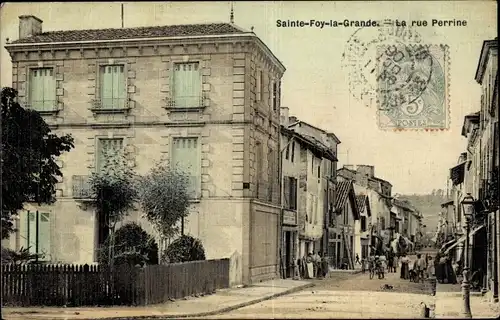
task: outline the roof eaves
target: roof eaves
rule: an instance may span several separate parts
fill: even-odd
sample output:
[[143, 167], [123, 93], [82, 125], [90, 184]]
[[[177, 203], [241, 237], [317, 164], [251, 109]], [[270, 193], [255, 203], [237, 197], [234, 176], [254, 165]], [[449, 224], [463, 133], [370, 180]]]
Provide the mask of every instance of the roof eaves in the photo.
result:
[[494, 49], [498, 47], [498, 39], [496, 38], [492, 40], [485, 40], [483, 43], [481, 51], [480, 56], [479, 62], [476, 70], [475, 79], [479, 84], [482, 84], [483, 77], [484, 73], [489, 57], [489, 53], [490, 49]]

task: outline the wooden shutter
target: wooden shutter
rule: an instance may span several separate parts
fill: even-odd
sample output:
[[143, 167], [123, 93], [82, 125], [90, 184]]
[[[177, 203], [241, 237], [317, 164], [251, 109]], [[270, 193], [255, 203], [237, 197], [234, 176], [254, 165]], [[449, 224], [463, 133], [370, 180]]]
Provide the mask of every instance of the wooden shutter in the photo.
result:
[[289, 177], [285, 177], [284, 180], [284, 204], [283, 204], [285, 209], [291, 209], [291, 203], [292, 205], [291, 198], [291, 178]]
[[56, 97], [55, 86], [55, 81], [52, 68], [48, 68], [46, 69], [42, 69], [42, 77], [39, 78], [43, 84], [43, 94], [42, 111], [50, 111], [54, 109]]
[[36, 240], [37, 242], [36, 235], [36, 212], [32, 211], [28, 211], [28, 231], [28, 242], [29, 252], [33, 254], [36, 253]]
[[262, 99], [262, 80], [263, 82], [262, 75], [262, 71], [258, 70], [256, 70], [256, 101], [261, 101]]
[[106, 155], [111, 154], [116, 152], [120, 152], [123, 148], [123, 139], [119, 138], [120, 139], [99, 139], [98, 146], [97, 171], [102, 171], [104, 168], [106, 164]]
[[44, 86], [42, 74], [42, 69], [31, 69], [30, 94], [30, 100], [31, 108], [35, 110], [40, 110], [43, 106], [43, 86]]
[[28, 236], [28, 230], [29, 226], [28, 221], [28, 215], [29, 211], [21, 211], [19, 214], [20, 218], [19, 223], [20, 223], [19, 228], [19, 232], [21, 240], [21, 247], [23, 248], [27, 248], [29, 247]]
[[101, 86], [101, 107], [104, 109], [113, 109], [113, 66], [103, 66], [101, 69], [101, 80], [100, 78]]
[[187, 174], [190, 178], [190, 183], [188, 191], [194, 196], [197, 196], [200, 188], [199, 183], [200, 172], [199, 149], [199, 143], [198, 138], [175, 138], [173, 142], [173, 152], [172, 159], [173, 165]]
[[291, 178], [291, 192], [290, 190], [291, 196], [291, 208], [295, 210], [297, 210], [297, 179], [295, 178]]
[[124, 108], [124, 105], [126, 93], [125, 85], [124, 66], [122, 65], [116, 65], [112, 67], [112, 76], [111, 74], [112, 82], [112, 90], [113, 108]]
[[198, 61], [193, 63], [180, 63], [175, 65], [174, 72], [174, 98], [176, 106], [185, 108], [190, 107], [200, 107], [201, 87], [201, 75]]
[[51, 249], [50, 245], [50, 217], [49, 213], [40, 212], [39, 215], [39, 253], [44, 254], [44, 260], [50, 260]]

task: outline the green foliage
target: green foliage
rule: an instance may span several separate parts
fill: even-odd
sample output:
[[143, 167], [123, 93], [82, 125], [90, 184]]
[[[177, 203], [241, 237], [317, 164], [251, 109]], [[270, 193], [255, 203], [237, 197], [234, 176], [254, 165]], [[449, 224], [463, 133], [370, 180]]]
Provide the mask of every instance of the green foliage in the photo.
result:
[[[115, 265], [126, 264], [137, 265], [154, 264], [158, 264], [158, 247], [153, 237], [151, 236], [136, 223], [134, 222], [130, 222], [117, 229], [114, 235], [114, 248], [113, 252]], [[109, 237], [99, 252], [99, 262], [105, 264], [109, 264], [109, 253], [110, 239]]]
[[55, 202], [55, 188], [57, 181], [57, 177], [62, 177], [62, 173], [56, 162], [58, 157], [63, 153], [71, 150], [74, 146], [71, 135], [58, 136], [52, 132], [38, 112], [22, 108], [17, 101], [17, 91], [11, 88], [4, 87], [1, 92], [2, 120], [1, 118], [2, 132], [1, 148], [2, 168], [2, 213], [1, 217], [2, 239], [8, 238], [10, 233], [14, 231], [12, 219], [26, 202], [34, 202], [48, 204]]
[[190, 206], [188, 190], [189, 178], [185, 173], [174, 168], [167, 166], [157, 165], [140, 181], [139, 195], [141, 206], [148, 220], [152, 223], [163, 238], [169, 238], [179, 233], [178, 223], [182, 218], [188, 215]]
[[183, 235], [171, 243], [166, 250], [164, 257], [167, 258], [169, 263], [174, 263], [183, 262], [204, 260], [206, 259], [205, 252], [204, 248], [200, 240], [193, 237], [187, 235]]
[[128, 166], [123, 152], [119, 150], [105, 151], [103, 168], [101, 171], [93, 173], [90, 179], [92, 198], [91, 204], [99, 215], [104, 215], [109, 222], [108, 227], [112, 230], [117, 222], [121, 221], [128, 212], [135, 209], [135, 204], [138, 194], [136, 181], [137, 177], [134, 171]]
[[2, 247], [1, 250], [1, 262], [2, 264], [6, 263], [25, 264], [34, 262], [38, 259], [42, 258], [42, 255], [38, 254], [33, 254], [29, 252], [29, 248], [22, 248], [18, 251], [14, 251], [14, 250]]

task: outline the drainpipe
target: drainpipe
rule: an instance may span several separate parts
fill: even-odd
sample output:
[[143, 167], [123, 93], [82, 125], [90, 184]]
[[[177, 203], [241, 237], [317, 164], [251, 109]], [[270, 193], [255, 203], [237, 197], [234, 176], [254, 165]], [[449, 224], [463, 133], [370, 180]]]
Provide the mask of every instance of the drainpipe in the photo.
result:
[[[280, 190], [280, 217], [278, 225], [278, 255], [279, 269], [281, 278], [285, 278], [285, 274], [283, 274], [282, 270], [282, 261], [281, 263], [283, 248], [283, 240], [282, 236], [283, 230], [284, 203], [284, 185], [283, 181], [284, 177], [283, 172], [283, 162], [284, 160], [283, 153], [293, 140], [294, 142], [294, 137], [292, 136], [284, 147], [280, 149], [279, 158], [279, 168]], [[294, 260], [294, 266], [295, 264], [295, 252], [293, 252]], [[281, 140], [281, 131], [280, 133], [280, 142]], [[298, 207], [297, 209], [297, 216], [298, 214]], [[295, 239], [295, 234], [294, 236], [293, 242]], [[283, 270], [285, 272], [287, 270]]]

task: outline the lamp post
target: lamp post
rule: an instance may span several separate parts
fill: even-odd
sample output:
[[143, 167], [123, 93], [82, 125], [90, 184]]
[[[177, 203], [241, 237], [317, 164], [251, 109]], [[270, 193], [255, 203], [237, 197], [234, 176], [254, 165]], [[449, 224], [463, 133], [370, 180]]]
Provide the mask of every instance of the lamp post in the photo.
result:
[[471, 219], [474, 212], [474, 207], [475, 199], [468, 192], [462, 201], [462, 205], [464, 214], [466, 221], [466, 236], [465, 240], [464, 263], [463, 276], [462, 287], [462, 291], [464, 304], [463, 317], [466, 318], [472, 318], [471, 310], [470, 305], [470, 293], [469, 270], [469, 239]]

